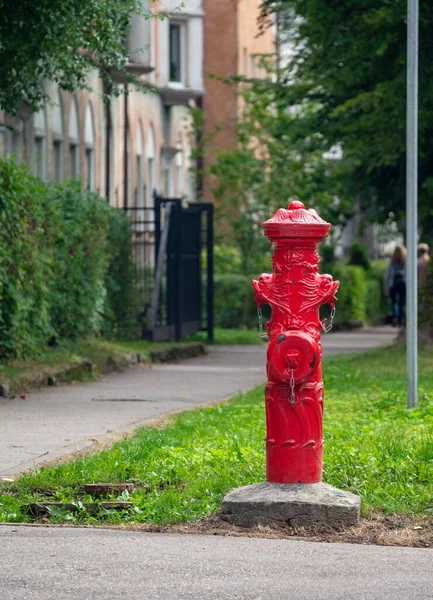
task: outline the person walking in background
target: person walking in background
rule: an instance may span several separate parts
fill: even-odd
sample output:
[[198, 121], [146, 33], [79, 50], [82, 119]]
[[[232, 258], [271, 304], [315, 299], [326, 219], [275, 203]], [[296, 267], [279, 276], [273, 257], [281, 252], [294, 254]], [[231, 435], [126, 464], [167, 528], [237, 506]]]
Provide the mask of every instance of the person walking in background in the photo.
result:
[[385, 274], [384, 285], [385, 294], [390, 296], [392, 305], [392, 324], [394, 327], [403, 325], [404, 319], [404, 313], [406, 298], [406, 248], [402, 245], [397, 245], [392, 255]]
[[417, 251], [418, 259], [417, 263], [418, 277], [418, 285], [422, 282], [425, 277], [428, 263], [430, 259], [429, 250], [429, 246], [424, 243], [419, 243]]

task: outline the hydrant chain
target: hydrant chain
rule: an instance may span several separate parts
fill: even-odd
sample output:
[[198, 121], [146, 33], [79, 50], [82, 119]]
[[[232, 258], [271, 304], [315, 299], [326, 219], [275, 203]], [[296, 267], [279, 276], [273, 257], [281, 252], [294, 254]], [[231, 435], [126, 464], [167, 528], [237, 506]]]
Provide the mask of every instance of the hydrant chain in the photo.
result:
[[297, 398], [295, 392], [295, 384], [294, 371], [292, 368], [291, 372], [290, 385], [291, 390], [290, 401], [292, 405], [296, 403]]
[[333, 327], [333, 322], [335, 317], [336, 311], [335, 307], [334, 307], [331, 312], [330, 318], [330, 322], [327, 326], [326, 323], [326, 318], [322, 323], [321, 321], [321, 326], [324, 332], [327, 333], [331, 331]]

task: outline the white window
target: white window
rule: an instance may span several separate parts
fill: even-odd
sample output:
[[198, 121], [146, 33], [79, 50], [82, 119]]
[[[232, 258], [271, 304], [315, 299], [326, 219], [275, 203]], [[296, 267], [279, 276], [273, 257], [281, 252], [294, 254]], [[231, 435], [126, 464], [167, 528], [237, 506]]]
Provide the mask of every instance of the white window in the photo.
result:
[[155, 177], [155, 140], [153, 128], [151, 127], [149, 131], [146, 148], [147, 166], [147, 179], [148, 183], [147, 188], [147, 207], [154, 207], [153, 197], [154, 189], [156, 184]]
[[184, 24], [180, 22], [170, 22], [169, 27], [169, 78], [171, 83], [184, 83], [185, 79], [185, 59], [184, 42], [185, 44], [184, 35]]
[[95, 190], [95, 137], [93, 111], [91, 103], [89, 102], [86, 107], [85, 120], [85, 140], [86, 176], [86, 186], [88, 190]]
[[144, 147], [142, 130], [141, 123], [138, 124], [136, 139], [136, 206], [140, 208], [144, 208], [145, 204], [145, 193], [144, 170], [143, 158], [144, 151]]
[[43, 106], [39, 111], [33, 114], [32, 121], [32, 134], [33, 138], [32, 143], [32, 158], [31, 162], [32, 166], [32, 173], [36, 176], [45, 179], [47, 174], [47, 130], [45, 109]]
[[70, 166], [70, 178], [74, 180], [79, 178], [80, 170], [80, 146], [79, 123], [79, 116], [77, 100], [74, 98], [70, 107], [69, 124], [68, 134], [69, 140]]
[[58, 89], [54, 101], [52, 116], [53, 155], [53, 165], [54, 169], [53, 178], [55, 183], [60, 184], [64, 179], [64, 137], [63, 114], [63, 109], [61, 97]]
[[256, 57], [257, 56], [253, 55], [251, 57], [251, 78], [255, 78], [256, 74]]
[[183, 197], [184, 193], [184, 168], [183, 170], [184, 162], [183, 157], [182, 144], [180, 140], [177, 145], [177, 149], [178, 151], [176, 155], [176, 173], [177, 195], [179, 197]]

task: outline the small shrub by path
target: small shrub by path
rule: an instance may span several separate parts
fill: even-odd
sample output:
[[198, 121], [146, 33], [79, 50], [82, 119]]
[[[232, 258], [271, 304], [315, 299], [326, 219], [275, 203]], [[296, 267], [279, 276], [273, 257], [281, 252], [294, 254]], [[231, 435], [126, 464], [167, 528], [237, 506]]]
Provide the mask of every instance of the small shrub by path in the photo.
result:
[[[73, 513], [57, 509], [51, 512], [50, 521], [95, 524], [152, 524], [158, 526], [195, 521], [218, 512], [224, 494], [230, 489], [264, 480], [264, 432], [263, 389], [257, 389], [224, 405], [179, 414], [163, 429], [146, 428], [100, 453], [24, 476], [14, 482], [1, 484], [0, 493], [0, 520], [14, 522], [31, 520], [24, 510], [24, 504], [40, 501], [75, 502], [78, 510]], [[364, 517], [397, 514], [410, 520], [422, 519], [425, 524], [433, 515], [433, 357], [429, 348], [420, 352], [420, 407], [410, 411], [405, 408], [405, 355], [400, 347], [361, 354], [336, 357], [325, 361], [325, 445], [324, 481], [362, 496]], [[134, 482], [136, 487], [131, 494], [123, 494], [120, 499], [131, 501], [134, 508], [121, 512], [100, 510], [98, 514], [89, 517], [82, 508], [82, 503], [94, 501], [83, 492], [83, 484], [95, 482]]]

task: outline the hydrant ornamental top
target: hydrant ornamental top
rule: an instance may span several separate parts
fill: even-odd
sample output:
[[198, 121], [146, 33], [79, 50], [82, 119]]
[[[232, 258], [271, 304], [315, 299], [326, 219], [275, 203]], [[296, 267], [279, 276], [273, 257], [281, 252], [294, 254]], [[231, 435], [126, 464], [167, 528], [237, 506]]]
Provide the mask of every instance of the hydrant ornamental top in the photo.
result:
[[[292, 245], [291, 238], [305, 238], [305, 247], [318, 244], [325, 236], [326, 238], [332, 225], [323, 220], [314, 209], [306, 209], [303, 203], [299, 201], [292, 201], [289, 205], [287, 209], [280, 208], [272, 218], [263, 223], [263, 227], [265, 234], [268, 238], [279, 246], [284, 245]], [[295, 243], [298, 247], [300, 243]]]

